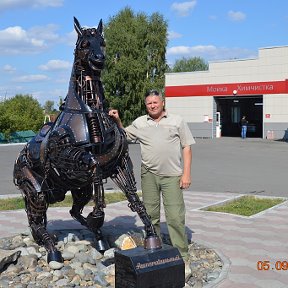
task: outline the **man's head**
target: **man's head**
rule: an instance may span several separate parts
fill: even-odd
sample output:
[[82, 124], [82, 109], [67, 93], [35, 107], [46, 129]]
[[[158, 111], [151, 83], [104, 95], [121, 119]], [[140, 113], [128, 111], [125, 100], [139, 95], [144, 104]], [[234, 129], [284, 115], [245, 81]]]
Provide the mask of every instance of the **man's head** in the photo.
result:
[[162, 95], [162, 94], [155, 90], [151, 90], [145, 94], [145, 103], [147, 112], [151, 118], [156, 119], [160, 118], [162, 116], [164, 109], [164, 101]]

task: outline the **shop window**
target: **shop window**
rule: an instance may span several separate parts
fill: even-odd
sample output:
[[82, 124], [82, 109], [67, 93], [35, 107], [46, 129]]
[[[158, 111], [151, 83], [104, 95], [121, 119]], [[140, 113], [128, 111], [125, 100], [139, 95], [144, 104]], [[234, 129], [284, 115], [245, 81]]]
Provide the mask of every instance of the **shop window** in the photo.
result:
[[232, 106], [231, 109], [231, 122], [233, 123], [237, 123], [237, 125], [240, 121], [240, 107], [238, 106]]

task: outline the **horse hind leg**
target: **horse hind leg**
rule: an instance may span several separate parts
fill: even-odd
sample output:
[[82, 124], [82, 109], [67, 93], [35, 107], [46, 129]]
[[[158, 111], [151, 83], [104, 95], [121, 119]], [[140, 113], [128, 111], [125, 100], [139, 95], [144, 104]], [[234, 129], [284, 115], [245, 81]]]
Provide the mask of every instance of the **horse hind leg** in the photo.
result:
[[84, 187], [86, 188], [76, 189], [72, 189], [71, 192], [72, 197], [73, 201], [72, 207], [70, 211], [70, 215], [77, 221], [81, 223], [82, 225], [87, 227], [87, 221], [85, 217], [82, 214], [84, 207], [88, 204], [92, 197], [92, 191], [90, 187]]
[[30, 164], [27, 159], [27, 152], [25, 147], [20, 153], [14, 165], [13, 178], [14, 183], [19, 189], [22, 193], [25, 202], [26, 212], [31, 233], [36, 243], [42, 246], [44, 246], [47, 252], [47, 261], [48, 263], [53, 260], [59, 262], [63, 262], [61, 254], [56, 248], [54, 242], [48, 233], [46, 229], [47, 223], [47, 214], [48, 204], [45, 192], [42, 189], [40, 183], [43, 183], [43, 178], [31, 169], [30, 168]]
[[61, 252], [56, 249], [55, 244], [53, 240], [47, 231], [46, 227], [47, 225], [47, 214], [48, 204], [44, 192], [36, 192], [34, 186], [28, 181], [24, 181], [20, 188], [22, 192], [24, 198], [28, 220], [32, 235], [36, 243], [41, 246], [44, 246], [47, 252], [47, 261], [48, 263], [52, 261], [63, 262]]
[[125, 194], [129, 203], [128, 205], [130, 209], [138, 214], [145, 227], [146, 236], [144, 240], [144, 249], [155, 249], [162, 248], [160, 239], [157, 235], [156, 231], [154, 227], [143, 203], [140, 199], [137, 193], [136, 183], [133, 171], [133, 167], [132, 162], [127, 152], [123, 157], [121, 165], [117, 167], [117, 172], [110, 177], [116, 184]]
[[[109, 244], [104, 238], [100, 229], [103, 225], [105, 216], [105, 214], [103, 210], [104, 206], [105, 206], [101, 200], [103, 199], [103, 193], [104, 193], [102, 184], [98, 185], [93, 184], [81, 189], [75, 190], [71, 190], [73, 201], [72, 209], [69, 211], [72, 217], [83, 225], [87, 227], [90, 231], [94, 233], [96, 239], [95, 248], [100, 252], [104, 252], [110, 248]], [[89, 213], [87, 217], [83, 217], [82, 213], [85, 206], [93, 197], [94, 202], [94, 206], [93, 211]]]

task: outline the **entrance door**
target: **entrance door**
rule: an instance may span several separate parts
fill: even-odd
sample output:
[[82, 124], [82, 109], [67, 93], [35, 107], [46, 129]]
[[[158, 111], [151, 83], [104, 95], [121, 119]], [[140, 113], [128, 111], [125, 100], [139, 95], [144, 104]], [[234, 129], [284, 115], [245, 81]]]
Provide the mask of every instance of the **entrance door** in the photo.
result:
[[215, 97], [214, 96], [217, 108], [217, 112], [221, 113], [221, 136], [240, 137], [241, 129], [240, 122], [241, 118], [245, 115], [248, 122], [247, 137], [257, 137], [262, 138], [263, 124], [263, 95], [257, 96], [237, 96]]

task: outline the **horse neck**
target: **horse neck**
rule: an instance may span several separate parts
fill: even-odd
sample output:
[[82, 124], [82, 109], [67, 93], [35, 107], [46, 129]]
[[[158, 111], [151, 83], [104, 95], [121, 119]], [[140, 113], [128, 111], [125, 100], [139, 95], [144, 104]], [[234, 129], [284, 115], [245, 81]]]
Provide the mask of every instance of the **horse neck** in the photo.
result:
[[103, 106], [104, 96], [102, 83], [100, 77], [100, 75], [97, 75], [92, 73], [88, 73], [84, 70], [77, 73], [72, 73], [73, 80], [74, 78], [75, 80], [75, 86], [74, 86], [77, 93], [82, 99], [84, 102], [93, 108], [93, 106], [99, 110], [103, 110]]

